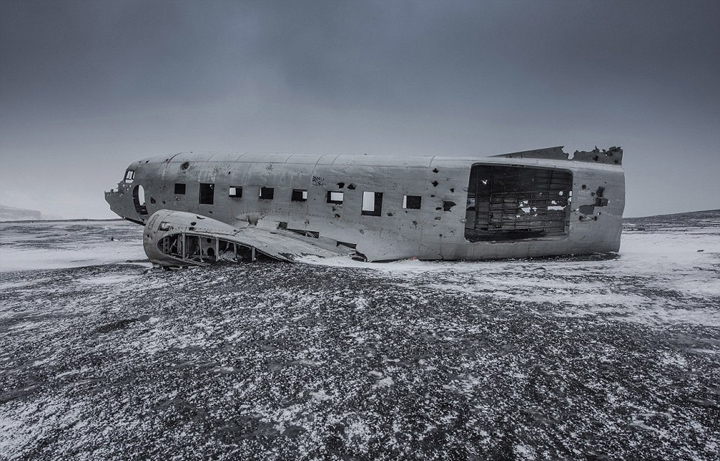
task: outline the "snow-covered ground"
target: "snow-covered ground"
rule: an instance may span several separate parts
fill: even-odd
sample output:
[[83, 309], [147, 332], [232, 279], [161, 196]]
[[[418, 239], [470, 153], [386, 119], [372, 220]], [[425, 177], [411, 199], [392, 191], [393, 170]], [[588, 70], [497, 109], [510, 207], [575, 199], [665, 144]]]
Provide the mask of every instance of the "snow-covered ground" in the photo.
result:
[[490, 459], [718, 459], [720, 438], [720, 211], [697, 214], [628, 220], [620, 254], [508, 261], [358, 263], [343, 259], [312, 261], [313, 265], [268, 263], [163, 272], [144, 262], [141, 227], [121, 222], [0, 223], [0, 459], [163, 459], [174, 458], [265, 459]]
[[26, 223], [20, 222], [0, 223], [0, 273], [4, 272], [66, 268], [146, 260], [142, 245], [142, 227], [131, 223], [115, 220], [107, 221], [73, 221], [47, 222], [37, 221]]

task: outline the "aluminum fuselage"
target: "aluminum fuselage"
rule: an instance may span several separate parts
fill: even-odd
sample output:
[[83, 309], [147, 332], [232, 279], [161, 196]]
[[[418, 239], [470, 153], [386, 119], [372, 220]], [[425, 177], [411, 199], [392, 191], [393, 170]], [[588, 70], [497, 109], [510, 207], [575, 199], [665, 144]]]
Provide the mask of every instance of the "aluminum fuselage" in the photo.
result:
[[[532, 257], [618, 251], [620, 243], [625, 196], [624, 175], [621, 165], [622, 151], [613, 159], [584, 152], [569, 161], [559, 154], [543, 155], [510, 154], [498, 157], [457, 158], [445, 157], [396, 157], [328, 155], [184, 154], [142, 160], [129, 165], [131, 180], [120, 181], [118, 189], [106, 193], [106, 199], [115, 213], [124, 218], [144, 224], [154, 212], [164, 209], [188, 212], [214, 219], [239, 229], [254, 226], [261, 229], [303, 232], [317, 244], [328, 248], [345, 245], [353, 247], [370, 261], [393, 260], [414, 257], [421, 259], [467, 260]], [[465, 231], [468, 220], [468, 192], [471, 170], [476, 165], [545, 169], [568, 172], [572, 175], [571, 200], [566, 209], [563, 235], [480, 241], [468, 241]], [[381, 193], [380, 215], [363, 213], [368, 193]], [[407, 208], [407, 196], [422, 197], [419, 209]], [[293, 200], [293, 191], [306, 191], [305, 200]], [[231, 196], [238, 188], [242, 189], [242, 197]], [[178, 193], [177, 183], [183, 186], [183, 193]], [[206, 195], [211, 188], [211, 203]], [[272, 188], [272, 198], [266, 197]]]

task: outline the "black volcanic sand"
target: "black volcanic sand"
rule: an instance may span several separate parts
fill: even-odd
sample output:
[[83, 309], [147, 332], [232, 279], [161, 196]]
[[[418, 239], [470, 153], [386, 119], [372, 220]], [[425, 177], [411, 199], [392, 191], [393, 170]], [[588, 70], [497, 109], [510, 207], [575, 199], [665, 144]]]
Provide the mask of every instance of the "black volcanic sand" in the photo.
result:
[[[561, 303], [518, 301], [484, 293], [441, 290], [443, 283], [459, 283], [451, 272], [429, 273], [410, 279], [369, 270], [272, 263], [167, 272], [128, 264], [0, 274], [5, 287], [0, 293], [0, 405], [1, 457], [40, 459], [418, 459], [716, 459], [720, 448], [720, 328], [693, 324], [656, 325], [628, 322], [600, 313], [573, 317]], [[620, 282], [624, 290], [644, 290], [643, 282], [628, 275]], [[718, 299], [689, 300], [698, 307], [718, 310]]]

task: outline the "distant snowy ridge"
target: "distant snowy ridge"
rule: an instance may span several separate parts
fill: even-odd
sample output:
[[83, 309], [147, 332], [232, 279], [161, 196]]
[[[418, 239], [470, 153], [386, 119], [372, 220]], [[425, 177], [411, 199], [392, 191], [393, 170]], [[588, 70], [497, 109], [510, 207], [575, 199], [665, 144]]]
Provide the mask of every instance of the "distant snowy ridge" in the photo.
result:
[[655, 229], [668, 229], [680, 227], [718, 227], [720, 224], [720, 209], [714, 210], [707, 210], [641, 217], [627, 218], [623, 219], [625, 230], [632, 230], [637, 227], [643, 227]]
[[43, 214], [39, 211], [6, 206], [0, 204], [0, 222], [21, 221], [26, 221], [41, 220], [45, 221], [54, 220], [64, 220], [63, 216], [52, 214]]
[[31, 220], [38, 220], [43, 219], [40, 211], [17, 208], [0, 205], [0, 221], [8, 221]]

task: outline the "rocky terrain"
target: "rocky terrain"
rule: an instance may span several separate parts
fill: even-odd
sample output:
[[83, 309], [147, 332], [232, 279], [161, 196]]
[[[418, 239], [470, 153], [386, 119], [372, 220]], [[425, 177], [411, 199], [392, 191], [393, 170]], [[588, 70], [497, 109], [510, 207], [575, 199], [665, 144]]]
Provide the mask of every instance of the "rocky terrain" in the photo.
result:
[[720, 211], [628, 220], [620, 254], [510, 261], [358, 263], [344, 260], [317, 261], [313, 264], [256, 263], [164, 272], [142, 261], [141, 227], [121, 222], [0, 224], [0, 459], [679, 459], [715, 460], [720, 449]]

